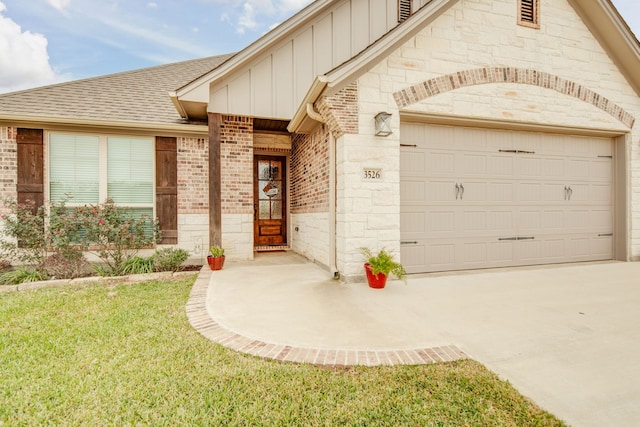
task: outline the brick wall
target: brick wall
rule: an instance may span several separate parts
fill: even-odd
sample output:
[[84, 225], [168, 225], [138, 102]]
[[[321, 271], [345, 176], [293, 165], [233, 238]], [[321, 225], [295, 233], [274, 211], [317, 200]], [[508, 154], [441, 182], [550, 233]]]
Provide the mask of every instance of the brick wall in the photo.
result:
[[[3, 198], [16, 199], [17, 195], [16, 187], [17, 183], [17, 155], [16, 128], [12, 127], [0, 127], [0, 194]], [[6, 212], [0, 200], [0, 213], [6, 213]]]
[[323, 117], [328, 125], [330, 130], [336, 139], [345, 134], [354, 134], [358, 133], [358, 84], [355, 82], [350, 84], [333, 96], [321, 98], [315, 106]]
[[328, 211], [329, 203], [329, 134], [326, 126], [320, 126], [313, 133], [308, 135], [298, 134], [293, 136], [292, 141], [290, 188], [291, 199], [290, 204], [292, 214], [302, 213], [323, 212]]
[[222, 214], [242, 214], [253, 213], [253, 119], [249, 117], [237, 116], [224, 116], [220, 134], [222, 143], [221, 150], [221, 162], [223, 166], [222, 177]]
[[178, 174], [178, 214], [208, 214], [209, 203], [208, 146], [208, 138], [182, 137], [177, 139], [178, 148], [177, 162]]

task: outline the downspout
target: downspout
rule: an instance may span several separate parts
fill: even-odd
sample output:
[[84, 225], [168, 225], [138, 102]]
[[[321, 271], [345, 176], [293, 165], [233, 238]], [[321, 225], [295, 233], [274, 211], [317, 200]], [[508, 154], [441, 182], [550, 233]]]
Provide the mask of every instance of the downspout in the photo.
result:
[[[337, 268], [336, 230], [337, 215], [336, 200], [336, 144], [335, 139], [331, 131], [329, 131], [329, 219], [329, 267], [332, 278], [336, 280], [341, 277]], [[312, 103], [307, 103], [306, 108], [307, 115], [312, 119], [322, 124], [326, 124], [324, 119], [314, 108]]]

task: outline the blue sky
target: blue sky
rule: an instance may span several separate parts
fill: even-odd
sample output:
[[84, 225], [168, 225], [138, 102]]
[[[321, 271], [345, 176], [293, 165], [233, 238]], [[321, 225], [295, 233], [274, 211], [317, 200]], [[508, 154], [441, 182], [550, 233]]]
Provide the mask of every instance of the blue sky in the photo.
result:
[[[0, 0], [0, 93], [53, 83], [237, 51], [246, 46], [308, 4], [310, 0], [59, 0]], [[640, 0], [612, 0], [635, 34], [640, 34]]]

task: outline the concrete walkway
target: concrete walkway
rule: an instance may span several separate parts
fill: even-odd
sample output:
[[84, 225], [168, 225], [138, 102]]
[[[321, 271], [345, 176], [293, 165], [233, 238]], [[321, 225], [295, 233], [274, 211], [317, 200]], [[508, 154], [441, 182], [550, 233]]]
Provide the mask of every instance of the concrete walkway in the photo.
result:
[[329, 279], [326, 271], [298, 256], [289, 253], [261, 255], [251, 262], [226, 264], [224, 270], [212, 273], [203, 269], [194, 287], [187, 311], [193, 325], [209, 338], [240, 351], [281, 360], [336, 364], [360, 364], [425, 363], [471, 357], [509, 381], [521, 392], [546, 409], [575, 426], [640, 426], [640, 263], [594, 263], [448, 274], [412, 276], [406, 284], [394, 280], [383, 290], [369, 289], [366, 284], [343, 284]]

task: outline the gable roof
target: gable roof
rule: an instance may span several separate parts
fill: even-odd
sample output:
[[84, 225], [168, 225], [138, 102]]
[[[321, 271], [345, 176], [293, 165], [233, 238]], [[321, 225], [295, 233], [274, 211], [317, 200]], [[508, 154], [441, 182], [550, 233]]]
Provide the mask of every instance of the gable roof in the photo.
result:
[[[312, 106], [320, 97], [333, 94], [363, 75], [373, 65], [404, 43], [459, 0], [431, 0], [408, 18], [351, 59], [323, 75], [317, 76], [311, 85], [309, 91], [291, 120], [288, 128], [290, 132], [308, 133], [317, 123]], [[640, 97], [640, 43], [610, 0], [594, 0], [590, 1], [568, 0], [571, 5], [589, 28], [618, 67], [636, 93]]]
[[102, 122], [132, 124], [185, 125], [172, 102], [168, 93], [218, 66], [233, 55], [226, 54], [113, 74], [9, 93], [0, 95], [0, 121], [39, 121], [46, 122], [98, 124]]

